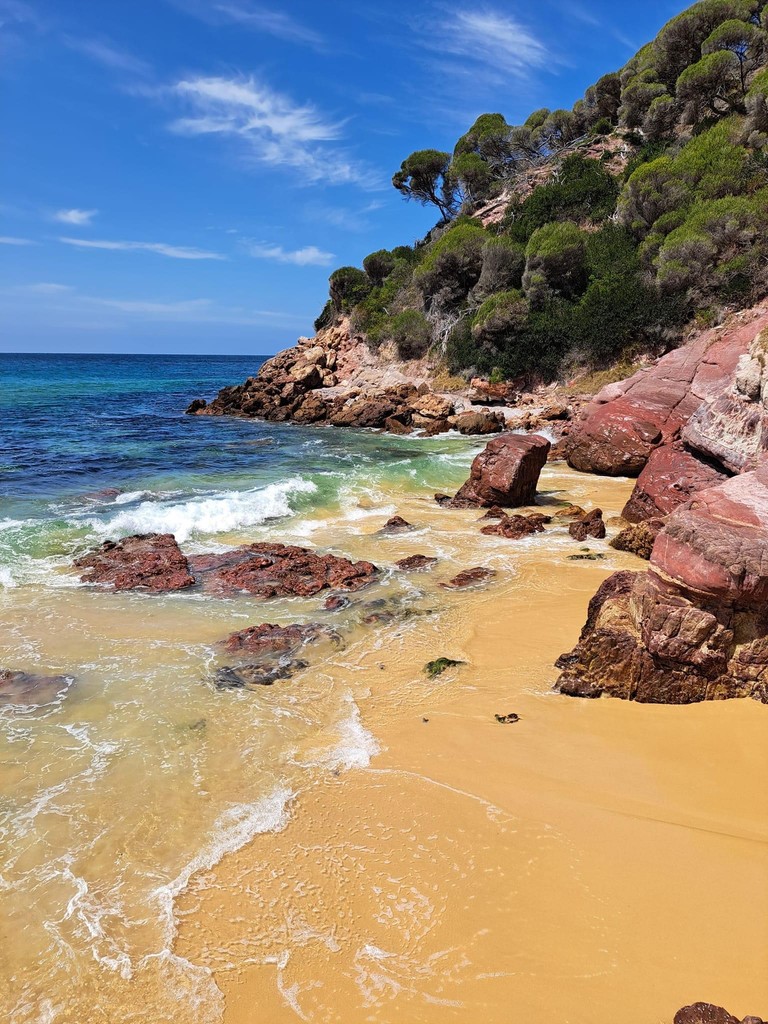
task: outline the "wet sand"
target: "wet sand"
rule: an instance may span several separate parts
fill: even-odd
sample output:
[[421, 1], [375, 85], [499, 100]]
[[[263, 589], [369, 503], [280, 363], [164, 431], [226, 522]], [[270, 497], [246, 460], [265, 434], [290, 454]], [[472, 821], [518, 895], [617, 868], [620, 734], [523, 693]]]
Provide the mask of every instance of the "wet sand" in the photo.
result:
[[[592, 542], [591, 549], [610, 552], [606, 562], [568, 561], [579, 545], [556, 532], [521, 542], [479, 536], [476, 514], [438, 511], [426, 495], [395, 496], [400, 514], [426, 528], [417, 535], [386, 539], [387, 558], [450, 551], [450, 559], [418, 579], [425, 611], [433, 594], [442, 612], [413, 618], [347, 650], [333, 665], [333, 678], [350, 689], [380, 750], [367, 768], [317, 776], [295, 794], [286, 828], [257, 838], [194, 880], [177, 902], [177, 953], [211, 969], [223, 996], [226, 1024], [306, 1020], [322, 1024], [508, 1023], [653, 1024], [671, 1020], [676, 1008], [698, 999], [720, 1003], [737, 1015], [768, 1012], [768, 708], [747, 700], [680, 707], [645, 706], [612, 700], [584, 701], [553, 694], [554, 658], [572, 646], [585, 619], [587, 602], [610, 568], [643, 568], [643, 563]], [[547, 469], [549, 495], [618, 513], [632, 485]], [[435, 585], [462, 567], [489, 563], [500, 573], [486, 588], [447, 597]], [[430, 682], [422, 670], [426, 661], [444, 655], [467, 662]], [[337, 547], [375, 558], [369, 537], [336, 536]], [[316, 544], [329, 543], [336, 526], [312, 534]], [[519, 713], [516, 724], [498, 724], [494, 715]], [[317, 753], [298, 749], [297, 762]]]

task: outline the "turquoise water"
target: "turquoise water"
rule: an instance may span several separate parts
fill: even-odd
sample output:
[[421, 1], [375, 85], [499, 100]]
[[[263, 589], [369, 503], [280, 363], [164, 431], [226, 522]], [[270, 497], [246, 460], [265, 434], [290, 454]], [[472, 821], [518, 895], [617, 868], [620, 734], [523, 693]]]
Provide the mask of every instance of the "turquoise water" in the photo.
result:
[[76, 552], [101, 541], [140, 532], [173, 532], [179, 541], [195, 543], [315, 508], [343, 504], [350, 486], [386, 480], [395, 485], [444, 489], [450, 469], [469, 447], [463, 438], [436, 439], [428, 443], [369, 432], [313, 428], [230, 418], [188, 417], [183, 414], [192, 397], [212, 398], [221, 386], [239, 381], [256, 372], [264, 357], [171, 357], [64, 355], [0, 355], [0, 585], [41, 582]]

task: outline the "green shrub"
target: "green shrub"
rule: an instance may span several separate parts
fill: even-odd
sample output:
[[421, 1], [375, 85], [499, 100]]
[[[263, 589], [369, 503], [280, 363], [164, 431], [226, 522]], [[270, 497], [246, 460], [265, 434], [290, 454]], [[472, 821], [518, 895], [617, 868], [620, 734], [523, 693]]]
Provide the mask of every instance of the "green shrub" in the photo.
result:
[[363, 267], [367, 276], [375, 287], [380, 287], [384, 281], [394, 269], [396, 257], [392, 253], [385, 249], [381, 249], [366, 256], [363, 261]]
[[408, 309], [394, 315], [390, 320], [387, 331], [396, 344], [400, 359], [415, 359], [423, 357], [427, 353], [432, 341], [431, 327], [425, 316], [417, 310]]
[[512, 290], [493, 295], [480, 306], [472, 321], [472, 336], [482, 349], [490, 346], [499, 347], [509, 342], [518, 334], [525, 324], [529, 310], [528, 304], [520, 291]]
[[483, 299], [494, 293], [520, 287], [525, 264], [525, 251], [524, 246], [503, 235], [485, 241], [482, 251], [482, 269], [473, 293], [475, 298]]
[[356, 267], [347, 266], [335, 270], [329, 280], [330, 300], [336, 313], [347, 312], [354, 306], [368, 295], [371, 289], [371, 284], [365, 273]]
[[526, 248], [526, 266], [523, 278], [523, 290], [534, 308], [541, 309], [544, 302], [549, 296], [559, 294], [565, 297], [571, 297], [581, 292], [586, 284], [586, 234], [573, 222], [565, 221], [548, 224], [538, 229], [531, 237]]

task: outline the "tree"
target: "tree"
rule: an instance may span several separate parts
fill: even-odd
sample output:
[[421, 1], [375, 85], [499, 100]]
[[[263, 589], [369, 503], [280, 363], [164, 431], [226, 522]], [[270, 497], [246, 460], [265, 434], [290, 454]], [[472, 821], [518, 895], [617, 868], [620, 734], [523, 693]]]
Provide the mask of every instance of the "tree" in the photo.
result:
[[454, 157], [450, 167], [448, 177], [455, 194], [462, 193], [465, 198], [471, 202], [477, 201], [486, 195], [494, 176], [487, 162], [477, 152], [466, 152]]
[[365, 273], [361, 270], [352, 266], [345, 266], [334, 271], [329, 280], [330, 300], [336, 313], [346, 312], [367, 296], [371, 289], [371, 285]]
[[414, 199], [423, 205], [432, 204], [438, 208], [442, 219], [448, 220], [454, 211], [455, 203], [455, 191], [448, 178], [451, 157], [449, 153], [429, 149], [414, 152], [402, 162], [400, 170], [392, 177], [392, 185], [407, 199]]
[[602, 118], [608, 118], [612, 124], [617, 124], [618, 110], [621, 100], [621, 85], [619, 73], [610, 73], [603, 76], [593, 85], [588, 88], [585, 95], [585, 102], [590, 112], [590, 122], [594, 123]]
[[727, 50], [735, 57], [739, 65], [739, 82], [742, 95], [746, 92], [750, 76], [764, 63], [766, 55], [766, 44], [768, 40], [766, 33], [754, 25], [737, 19], [731, 19], [719, 25], [707, 38], [701, 48], [705, 55]]
[[579, 293], [586, 284], [585, 264], [586, 246], [586, 236], [574, 222], [567, 221], [548, 224], [538, 229], [531, 237], [526, 248], [526, 266], [523, 278], [523, 289], [533, 308], [541, 309], [546, 299], [556, 293], [569, 298]]
[[363, 266], [366, 274], [375, 287], [380, 287], [385, 279], [387, 278], [394, 268], [395, 264], [395, 257], [392, 253], [385, 249], [381, 249], [366, 256], [363, 261]]
[[457, 157], [472, 153], [477, 154], [488, 166], [495, 176], [500, 176], [512, 161], [512, 149], [510, 141], [511, 128], [501, 113], [487, 113], [479, 116], [467, 133], [458, 140], [454, 149], [454, 163]]

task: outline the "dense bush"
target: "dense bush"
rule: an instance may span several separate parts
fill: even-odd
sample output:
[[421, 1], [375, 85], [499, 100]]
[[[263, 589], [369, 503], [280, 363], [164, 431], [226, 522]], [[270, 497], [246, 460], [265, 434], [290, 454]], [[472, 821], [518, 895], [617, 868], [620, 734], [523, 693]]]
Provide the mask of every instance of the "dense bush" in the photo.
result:
[[[764, 0], [701, 0], [674, 18], [619, 71], [602, 76], [570, 110], [537, 109], [521, 125], [510, 125], [501, 113], [482, 114], [457, 142], [452, 153], [421, 149], [404, 160], [392, 183], [406, 197], [434, 206], [441, 220], [420, 243], [370, 253], [361, 270], [347, 266], [331, 275], [330, 298], [315, 326], [327, 325], [337, 313], [351, 312], [353, 326], [374, 345], [393, 340], [404, 358], [444, 345], [449, 370], [551, 378], [576, 363], [605, 363], [628, 351], [665, 345], [691, 317], [715, 316], [720, 305], [752, 302], [768, 292], [768, 3]], [[507, 197], [504, 217], [486, 228], [469, 214], [490, 197]]]

